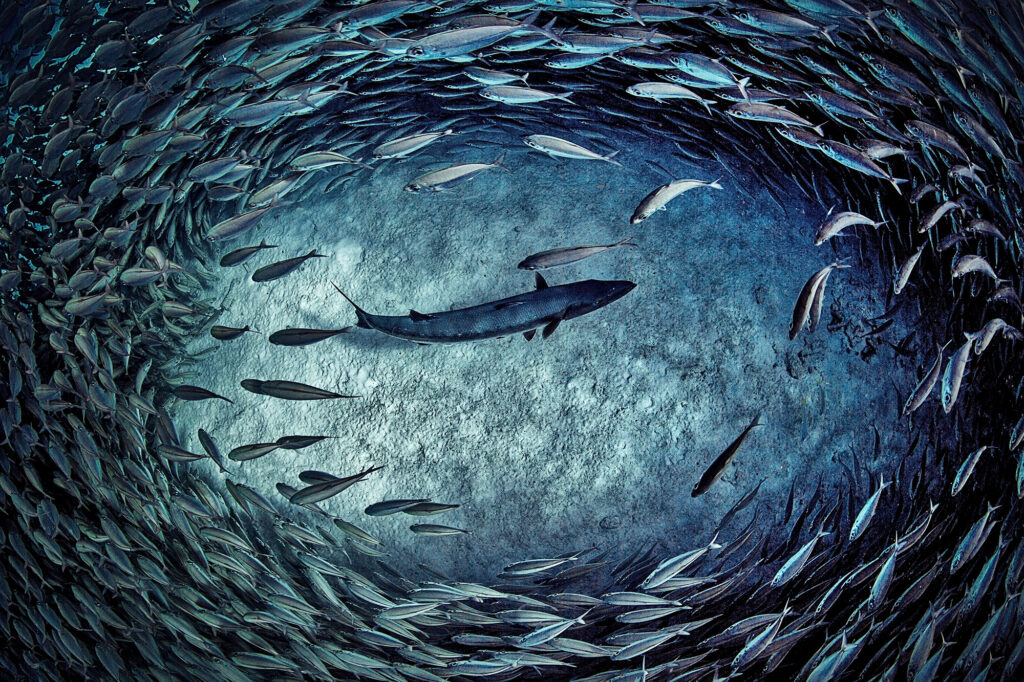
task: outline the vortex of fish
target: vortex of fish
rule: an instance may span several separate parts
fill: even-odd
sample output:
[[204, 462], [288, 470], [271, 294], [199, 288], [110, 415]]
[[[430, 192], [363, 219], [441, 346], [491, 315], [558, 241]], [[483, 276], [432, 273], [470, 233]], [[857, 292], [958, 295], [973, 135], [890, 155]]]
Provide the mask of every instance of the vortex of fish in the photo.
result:
[[[0, 17], [5, 108], [0, 229], [3, 371], [0, 663], [7, 679], [320, 679], [431, 680], [475, 677], [612, 680], [749, 678], [810, 679], [1015, 679], [1024, 658], [1021, 519], [1020, 231], [1024, 13], [1017, 2], [929, 0], [735, 0], [547, 0], [329, 2], [252, 0], [4, 4]], [[909, 396], [904, 417], [879, 416], [878, 429], [912, 429], [914, 446], [882, 481], [852, 470], [840, 495], [819, 491], [784, 519], [747, 516], [753, 490], [710, 536], [677, 557], [640, 547], [622, 556], [594, 550], [516, 562], [490, 585], [396, 574], [357, 529], [289, 521], [291, 503], [317, 499], [314, 494], [272, 500], [229, 480], [222, 491], [189, 474], [189, 460], [206, 455], [182, 450], [165, 406], [177, 397], [202, 397], [175, 378], [188, 366], [183, 342], [206, 329], [215, 305], [202, 299], [228, 237], [261, 236], [259, 221], [283, 203], [360, 182], [379, 165], [409, 158], [410, 135], [451, 130], [482, 145], [495, 133], [564, 135], [586, 147], [624, 130], [658, 139], [691, 161], [712, 159], [762, 175], [775, 195], [800, 194], [832, 209], [817, 242], [842, 229], [856, 237], [837, 248], [852, 267], [878, 267], [894, 284], [890, 304], [919, 315], [917, 333], [894, 346], [920, 368], [918, 377], [893, 376]], [[400, 139], [398, 159], [373, 159], [373, 149]]]

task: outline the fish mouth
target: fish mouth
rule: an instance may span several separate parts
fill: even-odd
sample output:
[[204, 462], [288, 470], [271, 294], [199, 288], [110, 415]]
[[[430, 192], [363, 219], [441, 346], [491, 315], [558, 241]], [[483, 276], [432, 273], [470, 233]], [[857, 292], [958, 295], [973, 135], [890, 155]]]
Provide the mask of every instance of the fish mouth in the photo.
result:
[[610, 304], [622, 298], [632, 291], [638, 285], [630, 281], [620, 280], [606, 283], [603, 291], [597, 300], [597, 307], [602, 307]]
[[617, 281], [614, 285], [610, 301], [613, 301], [623, 297], [636, 288], [637, 284], [630, 281]]

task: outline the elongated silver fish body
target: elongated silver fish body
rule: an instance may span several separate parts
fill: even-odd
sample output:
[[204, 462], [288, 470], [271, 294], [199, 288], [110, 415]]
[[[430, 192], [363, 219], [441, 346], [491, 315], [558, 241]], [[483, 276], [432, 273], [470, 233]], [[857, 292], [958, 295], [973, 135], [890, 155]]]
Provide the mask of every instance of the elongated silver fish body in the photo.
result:
[[587, 280], [563, 285], [539, 288], [533, 291], [467, 308], [424, 315], [412, 310], [409, 315], [387, 316], [370, 314], [355, 305], [359, 327], [376, 330], [392, 336], [422, 343], [449, 343], [487, 339], [554, 326], [563, 320], [572, 319], [601, 308], [629, 293], [636, 286], [632, 282]]

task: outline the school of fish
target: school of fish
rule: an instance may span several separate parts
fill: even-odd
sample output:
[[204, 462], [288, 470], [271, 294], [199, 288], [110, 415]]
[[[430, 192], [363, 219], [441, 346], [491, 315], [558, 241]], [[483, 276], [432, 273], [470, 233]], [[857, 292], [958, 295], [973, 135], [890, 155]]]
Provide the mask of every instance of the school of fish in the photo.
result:
[[[1024, 5], [1014, 0], [472, 0], [336, 2], [304, 0], [34, 1], [0, 7], [0, 86], [5, 94], [0, 177], [0, 428], [0, 666], [6, 679], [270, 680], [299, 679], [857, 680], [1019, 679], [1024, 669], [1024, 395], [1021, 322], [1024, 104]], [[265, 218], [307, 197], [343, 191], [393, 163], [408, 171], [407, 201], [458, 188], [483, 173], [514, 172], [539, 154], [630, 173], [629, 135], [652, 140], [684, 162], [709, 169], [701, 178], [671, 176], [624, 212], [618, 243], [525, 245], [520, 269], [546, 270], [644, 245], [643, 232], [664, 229], [681, 194], [696, 190], [732, 202], [753, 173], [781, 207], [794, 196], [821, 208], [819, 226], [806, 245], [827, 252], [794, 300], [793, 320], [778, 320], [779, 344], [795, 344], [830, 321], [825, 285], [857, 268], [878, 270], [888, 284], [886, 311], [866, 323], [874, 343], [890, 345], [912, 370], [879, 375], [908, 397], [899, 414], [876, 416], [874, 456], [830, 452], [843, 472], [839, 481], [794, 481], [782, 515], [756, 505], [760, 484], [739, 497], [711, 537], [631, 548], [588, 548], [510, 563], [489, 585], [464, 582], [435, 565], [407, 575], [388, 564], [389, 548], [353, 520], [335, 517], [317, 505], [388, 469], [377, 462], [359, 471], [283, 473], [274, 499], [231, 479], [233, 470], [277, 450], [329, 446], [331, 434], [285, 434], [267, 443], [219, 444], [206, 428], [191, 451], [170, 416], [176, 401], [227, 400], [247, 391], [286, 401], [360, 399], [341, 386], [308, 386], [268, 372], [230, 386], [204, 386], [184, 345], [199, 334], [224, 344], [251, 333], [279, 346], [300, 346], [370, 330], [426, 344], [552, 333], [564, 322], [611, 304], [644, 283], [593, 280], [547, 285], [459, 310], [379, 316], [345, 303], [332, 329], [254, 330], [205, 295], [221, 269], [256, 262], [248, 287], [267, 287], [301, 267], [331, 273], [320, 252], [280, 253]], [[710, 466], [699, 480], [679, 482], [679, 494], [702, 495], [745, 458], [769, 423], [754, 419], [708, 437], [725, 451], [694, 453]], [[474, 530], [433, 520], [466, 502], [412, 498], [374, 502], [364, 514], [413, 516], [408, 532], [442, 541]], [[881, 433], [899, 428], [913, 435], [895, 471], [875, 469]], [[223, 475], [216, 480], [190, 475], [190, 464], [210, 458]], [[415, 161], [428, 148], [447, 161], [428, 170]], [[910, 336], [890, 338], [896, 316], [912, 321]]]

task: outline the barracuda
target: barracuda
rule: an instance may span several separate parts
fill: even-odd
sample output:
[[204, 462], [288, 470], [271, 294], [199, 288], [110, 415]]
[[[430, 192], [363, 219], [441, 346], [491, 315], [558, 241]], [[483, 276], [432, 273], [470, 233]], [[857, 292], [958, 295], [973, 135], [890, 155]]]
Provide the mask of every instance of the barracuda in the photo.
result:
[[355, 309], [358, 320], [357, 327], [376, 330], [388, 335], [420, 343], [448, 343], [479, 340], [505, 336], [522, 332], [528, 341], [532, 339], [537, 329], [543, 327], [542, 337], [548, 338], [563, 320], [576, 318], [599, 309], [628, 294], [636, 286], [633, 282], [589, 280], [550, 287], [538, 273], [536, 290], [475, 306], [444, 312], [425, 314], [412, 310], [409, 315], [399, 316], [374, 315], [366, 312], [335, 286], [337, 290]]

